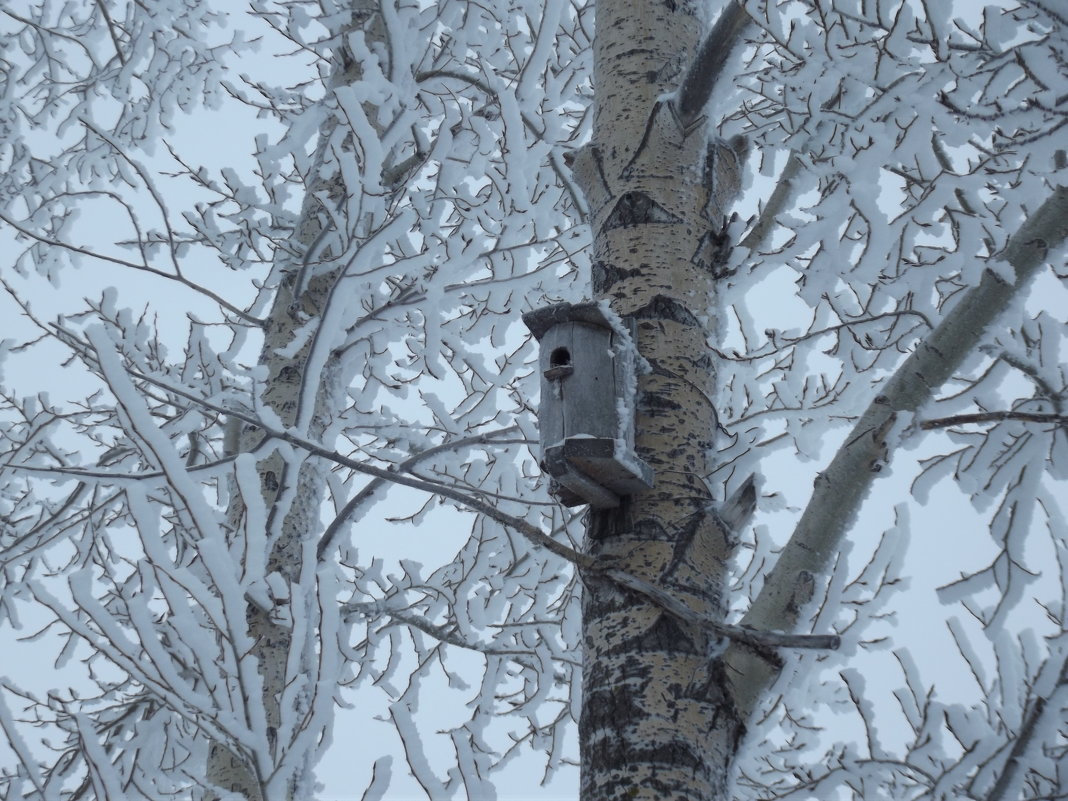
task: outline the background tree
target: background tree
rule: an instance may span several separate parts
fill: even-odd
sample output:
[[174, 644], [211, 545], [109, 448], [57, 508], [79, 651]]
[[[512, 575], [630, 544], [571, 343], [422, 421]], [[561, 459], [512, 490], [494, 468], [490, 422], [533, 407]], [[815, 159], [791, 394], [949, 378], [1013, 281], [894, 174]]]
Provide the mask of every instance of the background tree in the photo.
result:
[[[14, 257], [2, 275], [22, 325], [8, 342], [0, 496], [4, 626], [48, 612], [43, 638], [79, 678], [40, 694], [5, 679], [0, 719], [10, 746], [2, 797], [313, 797], [313, 765], [331, 745], [336, 700], [359, 699], [357, 714], [385, 716], [427, 797], [493, 798], [492, 776], [530, 746], [545, 753], [548, 776], [575, 757], [566, 733], [582, 696], [576, 669], [585, 658], [587, 710], [581, 726], [584, 798], [718, 796], [734, 766], [739, 790], [760, 797], [1048, 798], [1061, 788], [1064, 576], [1041, 566], [1060, 563], [1067, 532], [1053, 483], [1064, 479], [1064, 233], [1065, 18], [1045, 2], [1018, 0], [949, 17], [918, 2], [727, 3], [710, 40], [700, 6], [601, 1], [590, 111], [592, 8], [580, 3], [253, 3], [248, 17], [230, 17], [204, 4], [100, 2], [81, 8], [27, 3], [4, 9], [0, 217]], [[616, 511], [592, 515], [583, 554], [577, 516], [551, 501], [531, 455], [537, 376], [518, 313], [538, 304], [594, 292], [637, 321], [645, 361], [637, 445], [659, 474], [654, 491]], [[955, 701], [931, 692], [903, 635], [878, 651], [890, 596], [900, 605], [908, 507], [879, 540], [848, 524], [890, 459], [921, 499], [952, 477], [990, 517], [991, 559], [941, 593], [971, 615], [948, 629], [976, 688]], [[235, 106], [256, 113], [252, 161], [236, 164], [182, 141], [182, 120], [217, 140]], [[745, 645], [723, 619], [762, 630], [841, 632], [837, 654]], [[810, 500], [773, 477], [783, 461], [828, 459]], [[897, 661], [891, 713], [861, 678], [882, 654]], [[419, 697], [449, 688], [460, 703], [430, 733]], [[382, 755], [364, 797], [389, 797], [405, 779]], [[27, 365], [62, 365], [61, 393], [42, 394]], [[755, 473], [757, 517], [751, 528], [721, 498], [746, 499]], [[584, 656], [579, 656], [579, 583], [566, 561], [580, 566], [586, 590]], [[458, 538], [440, 507], [460, 508], [471, 526]], [[1022, 629], [1041, 606], [1045, 628]]]

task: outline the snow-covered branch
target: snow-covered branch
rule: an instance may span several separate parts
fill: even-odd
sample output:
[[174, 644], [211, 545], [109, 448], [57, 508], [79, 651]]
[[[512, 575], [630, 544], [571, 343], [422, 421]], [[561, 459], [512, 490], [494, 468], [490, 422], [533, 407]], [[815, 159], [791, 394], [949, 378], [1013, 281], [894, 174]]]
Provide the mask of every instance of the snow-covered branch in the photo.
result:
[[[899, 434], [894, 426], [923, 408], [981, 340], [984, 330], [1007, 308], [1015, 293], [1024, 288], [1044, 264], [1060, 251], [1068, 234], [1068, 187], [1057, 187], [1013, 235], [1001, 257], [1013, 272], [1009, 275], [994, 264], [984, 272], [979, 285], [965, 292], [942, 322], [917, 347], [890, 379], [883, 384], [828, 467], [817, 477], [814, 492], [794, 533], [766, 579], [762, 591], [742, 620], [743, 624], [762, 629], [793, 629], [809, 598], [798, 598], [798, 582], [823, 574], [879, 472], [893, 455]], [[751, 712], [778, 669], [752, 654], [737, 649], [732, 657], [736, 673], [735, 691], [742, 709]]]

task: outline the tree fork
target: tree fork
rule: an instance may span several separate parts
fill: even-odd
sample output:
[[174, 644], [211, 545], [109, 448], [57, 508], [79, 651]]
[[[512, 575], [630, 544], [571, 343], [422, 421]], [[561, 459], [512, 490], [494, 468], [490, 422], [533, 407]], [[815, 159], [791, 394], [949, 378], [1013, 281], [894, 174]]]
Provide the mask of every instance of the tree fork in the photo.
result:
[[[1058, 185], [1012, 236], [998, 259], [1009, 264], [1014, 278], [1011, 283], [992, 269], [985, 270], [979, 284], [967, 290], [939, 325], [923, 339], [890, 378], [883, 384], [828, 467], [817, 477], [813, 493], [795, 530], [767, 577], [762, 590], [741, 622], [758, 629], [792, 631], [799, 622], [805, 605], [797, 600], [811, 594], [813, 576], [823, 575], [854, 517], [895, 444], [888, 436], [899, 415], [912, 415], [920, 410], [982, 340], [984, 332], [1068, 237], [1068, 187]], [[732, 645], [725, 656], [736, 701], [746, 717], [753, 712], [763, 695], [779, 675], [779, 667], [744, 646]]]

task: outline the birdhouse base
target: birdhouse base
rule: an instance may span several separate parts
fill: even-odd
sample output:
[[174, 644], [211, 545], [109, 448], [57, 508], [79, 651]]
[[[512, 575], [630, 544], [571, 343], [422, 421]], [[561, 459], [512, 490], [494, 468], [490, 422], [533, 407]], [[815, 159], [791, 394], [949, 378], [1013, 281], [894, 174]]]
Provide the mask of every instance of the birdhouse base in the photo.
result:
[[620, 497], [649, 489], [653, 483], [653, 470], [630, 450], [620, 453], [618, 440], [605, 438], [573, 437], [545, 449], [543, 455], [543, 466], [557, 484], [556, 496], [566, 507], [588, 504], [594, 508], [613, 508], [619, 505]]

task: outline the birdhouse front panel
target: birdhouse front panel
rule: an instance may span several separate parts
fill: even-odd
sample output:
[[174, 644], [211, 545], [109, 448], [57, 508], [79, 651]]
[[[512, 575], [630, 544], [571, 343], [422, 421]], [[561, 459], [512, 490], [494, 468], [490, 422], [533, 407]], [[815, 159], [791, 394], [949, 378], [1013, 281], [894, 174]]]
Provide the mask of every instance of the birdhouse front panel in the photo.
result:
[[616, 438], [618, 429], [616, 395], [616, 380], [611, 330], [579, 322], [559, 324], [547, 331], [541, 343], [542, 403], [539, 417], [543, 447], [548, 447], [570, 437], [595, 437]]
[[618, 506], [620, 497], [649, 488], [653, 480], [652, 470], [633, 452], [633, 393], [636, 387], [634, 346], [621, 322], [598, 304], [590, 303], [572, 305], [564, 303], [527, 312], [523, 319], [540, 344], [541, 400], [538, 414], [541, 446], [541, 466], [553, 479], [554, 494], [567, 506], [589, 504], [597, 509]]

